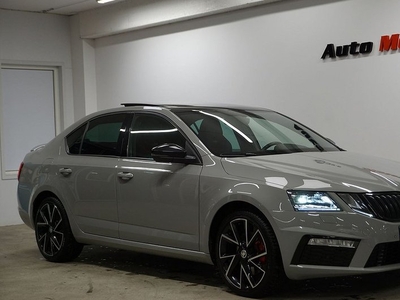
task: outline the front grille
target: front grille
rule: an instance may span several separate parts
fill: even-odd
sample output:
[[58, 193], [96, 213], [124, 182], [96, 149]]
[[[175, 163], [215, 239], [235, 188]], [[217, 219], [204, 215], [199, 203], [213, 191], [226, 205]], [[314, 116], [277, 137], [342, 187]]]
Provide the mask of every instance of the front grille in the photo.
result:
[[377, 193], [357, 194], [353, 196], [358, 196], [361, 201], [368, 207], [377, 219], [379, 219], [390, 222], [400, 222], [400, 193], [392, 192], [394, 193]]
[[365, 266], [366, 268], [371, 267], [381, 266], [400, 263], [400, 242], [393, 242], [383, 243], [376, 245], [369, 258]]

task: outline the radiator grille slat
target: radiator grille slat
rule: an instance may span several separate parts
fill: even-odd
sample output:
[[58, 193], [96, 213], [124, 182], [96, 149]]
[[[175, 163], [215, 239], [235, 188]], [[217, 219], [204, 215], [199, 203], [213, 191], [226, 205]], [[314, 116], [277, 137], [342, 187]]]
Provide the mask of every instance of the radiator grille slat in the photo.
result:
[[390, 222], [400, 222], [400, 193], [394, 192], [390, 193], [382, 193], [354, 194], [355, 197], [358, 197], [359, 200], [372, 211], [376, 218], [379, 219]]

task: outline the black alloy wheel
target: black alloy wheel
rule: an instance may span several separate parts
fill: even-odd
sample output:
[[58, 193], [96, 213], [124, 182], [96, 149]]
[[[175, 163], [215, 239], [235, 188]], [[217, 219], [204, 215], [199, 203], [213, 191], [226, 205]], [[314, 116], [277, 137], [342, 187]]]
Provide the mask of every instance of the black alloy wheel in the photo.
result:
[[274, 291], [281, 286], [284, 275], [281, 258], [277, 241], [271, 226], [257, 215], [251, 212], [246, 211], [231, 213], [222, 223], [217, 235], [216, 248], [216, 258], [217, 266], [223, 279], [234, 292], [242, 296], [251, 297], [262, 297]]
[[43, 257], [52, 262], [64, 262], [72, 260], [79, 256], [84, 245], [77, 243], [73, 236], [65, 210], [59, 200], [53, 197], [48, 197], [40, 205], [36, 214], [35, 223], [35, 229], [37, 245]]

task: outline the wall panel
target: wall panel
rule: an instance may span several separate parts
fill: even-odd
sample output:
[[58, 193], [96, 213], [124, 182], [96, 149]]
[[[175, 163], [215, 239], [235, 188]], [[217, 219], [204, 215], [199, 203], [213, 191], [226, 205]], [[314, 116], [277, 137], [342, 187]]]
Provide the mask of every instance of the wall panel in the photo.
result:
[[[95, 42], [98, 109], [116, 106], [123, 102], [180, 103], [226, 103], [245, 104], [267, 107], [281, 111], [316, 129], [336, 142], [345, 149], [400, 160], [397, 154], [400, 148], [400, 139], [396, 138], [400, 122], [396, 116], [400, 106], [397, 95], [398, 78], [400, 78], [400, 50], [382, 54], [378, 51], [381, 35], [400, 32], [397, 13], [400, 9], [400, 2], [395, 0], [375, 1], [371, 0], [334, 1], [299, 0], [295, 1], [284, 1], [214, 16], [99, 39]], [[322, 60], [321, 56], [327, 44], [344, 45], [354, 41], [363, 42], [370, 41], [374, 44], [371, 54]]]

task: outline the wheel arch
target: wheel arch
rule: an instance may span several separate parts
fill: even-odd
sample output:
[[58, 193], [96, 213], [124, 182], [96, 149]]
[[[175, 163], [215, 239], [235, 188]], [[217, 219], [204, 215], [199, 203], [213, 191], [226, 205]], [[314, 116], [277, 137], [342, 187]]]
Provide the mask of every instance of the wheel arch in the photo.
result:
[[[235, 211], [247, 211], [251, 212], [255, 214], [265, 221], [270, 226], [274, 232], [273, 227], [266, 216], [264, 215], [262, 211], [252, 204], [242, 201], [233, 201], [226, 204], [220, 208], [214, 216], [211, 223], [209, 231], [208, 244], [208, 249], [212, 260], [215, 265], [215, 242], [218, 229], [220, 225], [226, 216]], [[279, 248], [279, 241], [278, 244]], [[276, 235], [274, 231], [275, 236]]]
[[50, 191], [41, 191], [35, 198], [32, 208], [32, 221], [34, 222], [36, 214], [40, 205], [42, 202], [44, 200], [49, 197], [54, 197], [60, 200], [61, 201], [59, 197], [54, 193]]

